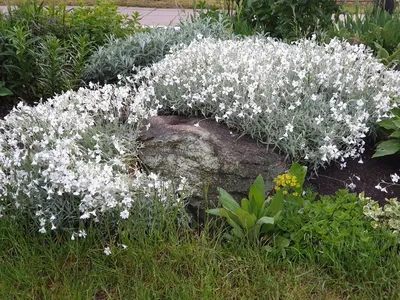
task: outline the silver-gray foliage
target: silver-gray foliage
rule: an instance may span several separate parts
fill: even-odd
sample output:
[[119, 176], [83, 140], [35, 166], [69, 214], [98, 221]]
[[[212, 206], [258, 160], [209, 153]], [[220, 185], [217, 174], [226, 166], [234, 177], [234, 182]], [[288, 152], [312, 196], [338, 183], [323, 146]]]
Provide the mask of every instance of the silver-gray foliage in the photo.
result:
[[164, 58], [166, 54], [170, 52], [171, 48], [175, 46], [181, 47], [190, 44], [192, 41], [202, 37], [213, 37], [217, 39], [228, 39], [230, 36], [229, 32], [222, 23], [216, 22], [211, 22], [205, 19], [199, 19], [193, 22], [182, 22], [178, 28], [166, 27], [156, 27], [147, 32], [134, 34], [123, 39], [118, 39], [111, 37], [105, 46], [100, 47], [90, 58], [84, 72], [84, 82], [112, 83], [117, 81], [118, 75], [127, 76], [133, 73], [133, 67], [149, 66], [154, 63], [159, 61]]

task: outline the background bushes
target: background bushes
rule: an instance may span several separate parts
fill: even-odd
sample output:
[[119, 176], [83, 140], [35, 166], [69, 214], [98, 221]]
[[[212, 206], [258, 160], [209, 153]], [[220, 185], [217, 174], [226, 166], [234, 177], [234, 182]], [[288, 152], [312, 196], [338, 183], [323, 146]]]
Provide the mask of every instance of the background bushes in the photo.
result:
[[0, 16], [0, 81], [5, 82], [7, 87], [11, 89], [16, 97], [29, 101], [34, 101], [41, 98], [45, 98], [80, 85], [84, 64], [91, 53], [99, 46], [105, 43], [108, 35], [112, 34], [118, 38], [141, 30], [137, 14], [130, 18], [118, 14], [116, 5], [111, 2], [99, 1], [92, 7], [80, 7], [68, 12], [65, 5], [56, 6], [52, 4], [44, 6], [36, 1], [21, 1], [16, 8], [9, 7], [8, 13]]

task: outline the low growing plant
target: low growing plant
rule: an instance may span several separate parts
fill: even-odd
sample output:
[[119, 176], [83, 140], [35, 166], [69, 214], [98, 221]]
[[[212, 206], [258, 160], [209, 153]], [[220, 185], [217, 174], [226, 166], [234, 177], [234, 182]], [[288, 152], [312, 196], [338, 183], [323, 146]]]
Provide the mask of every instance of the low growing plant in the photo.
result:
[[131, 81], [147, 82], [149, 101], [155, 100], [160, 103], [159, 113], [203, 116], [213, 118], [252, 136], [276, 149], [294, 161], [302, 161], [314, 171], [333, 160], [342, 161], [350, 157], [357, 158], [364, 149], [365, 138], [378, 119], [387, 116], [394, 105], [392, 100], [400, 96], [400, 73], [387, 68], [362, 45], [354, 45], [334, 39], [328, 44], [320, 45], [314, 40], [301, 40], [290, 45], [270, 38], [253, 38], [223, 41], [212, 39], [206, 39], [194, 42], [187, 47], [173, 53], [161, 61], [140, 71]]
[[175, 192], [185, 188], [161, 179], [158, 175], [142, 173], [136, 166], [137, 161], [136, 157], [139, 145], [136, 141], [143, 119], [155, 113], [155, 109], [149, 109], [140, 97], [136, 97], [137, 91], [130, 88], [107, 85], [101, 88], [96, 86], [86, 89], [81, 88], [76, 92], [69, 91], [32, 107], [21, 103], [0, 122], [0, 157], [2, 166], [0, 170], [0, 214], [13, 218], [26, 220], [34, 228], [44, 233], [50, 230], [78, 230], [92, 222], [109, 222], [109, 227], [113, 227], [120, 220], [132, 220], [131, 216], [133, 210], [140, 210], [149, 223], [156, 222], [151, 212], [162, 204], [167, 209], [182, 208], [179, 197]]
[[371, 219], [371, 226], [374, 228], [381, 228], [391, 230], [394, 234], [398, 235], [400, 232], [400, 205], [399, 201], [395, 198], [386, 200], [388, 201], [383, 207], [377, 202], [368, 197], [365, 197], [364, 194], [360, 194], [359, 198], [366, 202], [363, 208], [364, 215]]
[[[289, 203], [282, 216], [282, 220], [278, 225], [280, 234], [291, 241], [285, 249], [286, 259], [300, 261], [304, 260], [316, 262], [324, 268], [333, 273], [342, 273], [345, 278], [357, 278], [357, 280], [368, 281], [373, 280], [372, 274], [376, 269], [385, 268], [387, 260], [398, 261], [398, 254], [397, 247], [398, 237], [385, 228], [375, 229], [370, 219], [364, 214], [367, 201], [355, 194], [351, 194], [346, 190], [338, 190], [335, 195], [330, 196], [310, 197], [306, 196], [302, 206]], [[395, 271], [399, 266], [394, 266]]]
[[86, 82], [114, 83], [118, 81], [118, 75], [124, 77], [135, 73], [134, 67], [143, 67], [148, 66], [163, 59], [170, 51], [174, 47], [184, 47], [200, 37], [213, 37], [219, 39], [228, 39], [230, 35], [222, 23], [212, 22], [208, 19], [198, 19], [192, 22], [182, 22], [178, 28], [152, 28], [149, 32], [137, 33], [124, 38], [119, 38], [111, 37], [104, 46], [98, 48], [89, 59], [87, 64], [84, 70], [83, 77]]
[[225, 234], [225, 237], [231, 240], [234, 238], [245, 239], [252, 243], [256, 243], [263, 237], [268, 240], [272, 239], [271, 233], [274, 228], [276, 223], [280, 221], [282, 212], [284, 209], [285, 201], [296, 201], [301, 193], [307, 169], [296, 163], [291, 166], [289, 173], [279, 176], [276, 180], [277, 186], [273, 196], [266, 198], [265, 185], [263, 178], [260, 174], [250, 188], [248, 198], [241, 199], [241, 206], [222, 188], [218, 188], [220, 195], [219, 200], [223, 207], [212, 209], [206, 211], [210, 214], [226, 218], [228, 224], [232, 226], [231, 234]]

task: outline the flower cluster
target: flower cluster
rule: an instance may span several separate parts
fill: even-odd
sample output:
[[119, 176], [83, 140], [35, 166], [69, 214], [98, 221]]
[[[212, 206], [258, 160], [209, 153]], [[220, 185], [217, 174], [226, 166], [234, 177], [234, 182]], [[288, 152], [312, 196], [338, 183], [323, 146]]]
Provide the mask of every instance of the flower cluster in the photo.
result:
[[364, 150], [364, 138], [374, 122], [389, 116], [393, 104], [392, 99], [400, 97], [400, 72], [389, 70], [382, 64], [362, 45], [354, 45], [334, 39], [328, 44], [320, 45], [314, 40], [301, 40], [290, 45], [270, 38], [252, 38], [239, 40], [229, 40], [225, 41], [208, 39], [193, 42], [190, 46], [169, 55], [163, 60], [137, 74], [133, 79], [142, 82], [144, 78], [162, 106], [161, 112], [212, 117], [242, 131], [280, 150], [295, 160], [305, 159], [307, 164], [314, 170], [332, 160], [336, 160], [344, 163], [346, 158], [358, 158]]
[[[278, 191], [283, 188], [283, 195], [288, 194], [291, 189], [298, 189], [302, 187], [298, 181], [296, 176], [289, 173], [286, 174], [283, 174], [274, 179], [274, 182], [276, 185], [274, 189]], [[298, 192], [293, 192], [293, 196], [299, 196]]]
[[0, 121], [0, 213], [3, 214], [7, 211], [11, 214], [22, 212], [37, 221], [42, 233], [50, 229], [76, 227], [77, 221], [91, 218], [98, 222], [104, 214], [118, 214], [123, 219], [128, 218], [131, 210], [139, 205], [148, 208], [157, 200], [166, 204], [179, 202], [171, 182], [164, 181], [154, 174], [147, 175], [139, 171], [135, 166], [138, 147], [137, 138], [143, 119], [155, 114], [156, 110], [146, 103], [147, 97], [140, 96], [148, 95], [129, 87], [120, 87], [106, 85], [102, 87], [94, 86], [74, 92], [70, 91], [33, 107], [20, 103], [5, 119]]

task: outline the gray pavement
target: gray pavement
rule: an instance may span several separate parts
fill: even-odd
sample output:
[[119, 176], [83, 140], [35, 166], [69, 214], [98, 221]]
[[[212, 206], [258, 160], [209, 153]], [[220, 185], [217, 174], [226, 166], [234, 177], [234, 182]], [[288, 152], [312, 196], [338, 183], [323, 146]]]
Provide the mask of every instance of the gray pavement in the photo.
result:
[[[122, 14], [132, 15], [134, 12], [138, 12], [141, 18], [140, 23], [145, 26], [158, 26], [160, 25], [165, 26], [171, 26], [176, 25], [182, 20], [189, 18], [193, 14], [193, 10], [189, 9], [163, 9], [151, 8], [133, 7], [119, 6], [118, 11]], [[7, 6], [0, 6], [0, 11], [7, 12]], [[74, 6], [67, 6], [67, 9], [74, 9]]]

